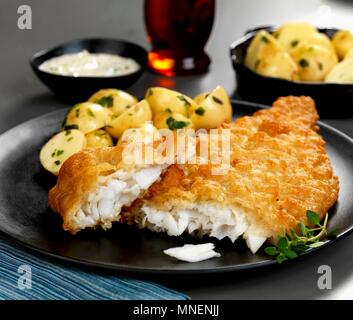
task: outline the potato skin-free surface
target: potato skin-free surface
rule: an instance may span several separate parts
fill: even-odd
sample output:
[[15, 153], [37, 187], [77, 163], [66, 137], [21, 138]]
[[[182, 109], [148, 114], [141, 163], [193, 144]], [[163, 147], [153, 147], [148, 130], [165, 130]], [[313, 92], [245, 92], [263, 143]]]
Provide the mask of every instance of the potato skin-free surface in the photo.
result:
[[336, 65], [330, 72], [326, 77], [325, 81], [327, 82], [334, 83], [340, 83], [353, 84], [353, 58], [349, 58], [351, 59], [345, 59]]
[[113, 141], [111, 137], [108, 132], [102, 129], [99, 130], [91, 132], [86, 135], [86, 143], [87, 141], [86, 147], [89, 148], [96, 148], [109, 147], [113, 146]]
[[190, 118], [193, 123], [195, 129], [203, 128], [207, 129], [216, 128], [225, 122], [230, 122], [232, 118], [232, 107], [228, 96], [225, 90], [221, 86], [217, 86], [217, 87], [200, 101], [198, 106], [190, 109]]
[[148, 121], [152, 121], [152, 112], [148, 102], [145, 100], [141, 100], [141, 101], [122, 113], [122, 114], [118, 116], [112, 115], [106, 129], [111, 136], [117, 139], [122, 135], [124, 131], [130, 128], [137, 128], [141, 126]]
[[167, 108], [174, 113], [178, 113], [187, 116], [188, 114], [188, 110], [197, 104], [189, 97], [179, 92], [172, 90], [160, 87], [152, 87], [147, 90], [145, 98], [148, 102], [154, 115], [165, 112]]
[[253, 71], [264, 76], [267, 76], [281, 78], [289, 80], [294, 80], [298, 79], [298, 68], [289, 54], [284, 48], [271, 34], [264, 30], [260, 30], [256, 35], [248, 47], [245, 59], [245, 65]]
[[66, 130], [60, 132], [52, 137], [42, 148], [40, 152], [40, 161], [43, 167], [48, 171], [55, 175], [58, 175], [60, 169], [64, 162], [72, 155], [84, 149], [86, 145], [86, 141], [85, 136], [81, 131], [77, 130]]
[[101, 105], [90, 102], [83, 102], [75, 105], [69, 110], [63, 124], [64, 128], [77, 129], [81, 131], [85, 134], [103, 128], [106, 124], [109, 117], [111, 113], [108, 109], [101, 106]]
[[138, 102], [137, 98], [124, 91], [116, 89], [101, 89], [92, 95], [88, 100], [90, 102], [96, 103], [108, 108], [112, 111], [113, 114], [118, 115], [122, 113], [127, 109], [134, 105]]
[[352, 47], [353, 49], [353, 32], [349, 30], [341, 30], [337, 32], [333, 36], [332, 40], [333, 44], [335, 47], [339, 59], [343, 59], [347, 53]]
[[323, 81], [327, 75], [338, 62], [337, 56], [330, 50], [322, 46], [308, 43], [300, 45], [293, 51], [292, 55], [297, 64], [299, 68], [299, 74], [300, 80], [305, 81]]

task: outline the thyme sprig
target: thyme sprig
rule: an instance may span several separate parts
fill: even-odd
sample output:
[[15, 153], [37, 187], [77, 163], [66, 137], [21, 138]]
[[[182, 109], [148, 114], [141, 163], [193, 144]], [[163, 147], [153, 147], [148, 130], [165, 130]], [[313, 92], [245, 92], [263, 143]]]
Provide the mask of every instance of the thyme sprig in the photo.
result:
[[265, 253], [270, 256], [275, 257], [279, 264], [288, 259], [294, 259], [300, 254], [311, 248], [315, 248], [324, 244], [328, 236], [334, 235], [335, 231], [331, 232], [327, 230], [328, 215], [327, 212], [321, 225], [320, 220], [320, 216], [316, 213], [307, 209], [306, 214], [308, 222], [311, 227], [307, 226], [301, 221], [298, 225], [299, 235], [293, 228], [283, 236], [279, 236], [276, 246], [269, 246], [264, 249]]

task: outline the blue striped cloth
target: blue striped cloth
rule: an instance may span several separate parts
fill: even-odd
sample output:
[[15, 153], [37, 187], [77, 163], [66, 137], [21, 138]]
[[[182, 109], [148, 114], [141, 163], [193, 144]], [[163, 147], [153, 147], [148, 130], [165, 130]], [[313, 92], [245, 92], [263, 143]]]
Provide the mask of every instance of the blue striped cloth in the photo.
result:
[[111, 275], [102, 275], [93, 272], [83, 271], [75, 267], [67, 267], [59, 264], [55, 264], [49, 261], [17, 248], [0, 239], [0, 300], [128, 300], [132, 299], [151, 300], [163, 300], [167, 299], [180, 300], [189, 299], [186, 295], [153, 283], [139, 280]]

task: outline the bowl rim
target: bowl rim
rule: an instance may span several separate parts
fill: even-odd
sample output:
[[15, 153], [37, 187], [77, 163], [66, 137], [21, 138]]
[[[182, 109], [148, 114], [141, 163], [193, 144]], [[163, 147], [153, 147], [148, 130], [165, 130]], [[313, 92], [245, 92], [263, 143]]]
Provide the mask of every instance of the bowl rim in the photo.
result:
[[[283, 82], [289, 84], [293, 84], [307, 87], [312, 86], [316, 87], [321, 86], [337, 87], [350, 89], [353, 88], [353, 83], [339, 83], [319, 81], [314, 81], [310, 82], [293, 80], [289, 80], [281, 78], [261, 75], [253, 71], [247, 67], [242, 63], [238, 61], [239, 59], [236, 53], [236, 49], [250, 39], [254, 37], [256, 33], [260, 30], [264, 30], [272, 32], [278, 27], [270, 24], [265, 26], [261, 26], [251, 29], [247, 30], [243, 36], [237, 40], [231, 43], [230, 48], [230, 55], [234, 69], [241, 67], [249, 73], [265, 80], [274, 80]], [[319, 32], [330, 31], [336, 31], [341, 30], [336, 28], [320, 27], [315, 27]]]
[[[97, 80], [102, 79], [122, 79], [126, 77], [130, 77], [141, 73], [146, 70], [147, 66], [147, 59], [148, 53], [146, 49], [138, 44], [122, 39], [101, 37], [92, 37], [88, 38], [79, 38], [70, 40], [49, 48], [40, 50], [35, 53], [30, 57], [29, 62], [32, 68], [37, 72], [48, 75], [48, 76], [59, 77], [63, 79]], [[48, 72], [40, 69], [40, 65], [35, 61], [39, 58], [45, 55], [69, 45], [79, 42], [85, 42], [97, 41], [118, 42], [132, 47], [136, 47], [133, 49], [140, 50], [146, 55], [144, 61], [137, 61], [141, 67], [139, 69], [131, 73], [123, 75], [113, 76], [82, 76], [76, 77], [68, 75], [61, 75]], [[46, 61], [50, 59], [46, 59]]]

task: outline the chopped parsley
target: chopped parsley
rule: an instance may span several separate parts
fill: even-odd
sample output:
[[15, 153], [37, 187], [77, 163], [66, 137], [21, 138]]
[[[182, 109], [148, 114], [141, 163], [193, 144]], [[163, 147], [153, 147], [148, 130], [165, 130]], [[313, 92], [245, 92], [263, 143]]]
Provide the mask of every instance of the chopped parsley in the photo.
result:
[[299, 44], [299, 40], [293, 40], [290, 45], [291, 45], [292, 48], [294, 48]]
[[77, 124], [73, 124], [71, 125], [64, 125], [64, 130], [68, 131], [69, 130], [75, 129], [79, 129], [79, 126]]
[[93, 110], [87, 109], [87, 112], [89, 116], [95, 118], [95, 114], [91, 111]]
[[61, 161], [60, 163], [60, 160], [57, 160], [53, 163], [56, 165], [60, 165]]
[[186, 96], [180, 95], [176, 97], [178, 98], [178, 99], [183, 102], [186, 108], [188, 109], [191, 105], [191, 103], [184, 97]]
[[69, 141], [73, 140], [73, 137], [69, 137], [67, 140], [67, 142], [71, 142]]
[[320, 62], [318, 62], [318, 67], [321, 72], [323, 69], [323, 64]]
[[166, 108], [165, 111], [165, 112], [170, 113], [172, 113], [172, 110], [170, 108]]
[[101, 98], [96, 101], [96, 103], [102, 105], [100, 106], [111, 108], [113, 105], [113, 96], [105, 96]]
[[169, 117], [166, 122], [170, 130], [182, 129], [182, 128], [186, 127], [189, 123], [190, 122], [182, 121], [178, 121], [173, 118], [174, 117]]
[[255, 63], [255, 70], [257, 70], [260, 64], [260, 59], [257, 59]]
[[265, 43], [269, 43], [269, 41], [267, 37], [266, 36], [262, 36], [260, 40]]
[[79, 118], [80, 112], [80, 108], [78, 108], [75, 110], [75, 114], [76, 118]]
[[204, 115], [205, 111], [206, 110], [202, 107], [198, 107], [195, 111], [196, 114], [201, 116]]
[[212, 96], [213, 101], [219, 104], [223, 104], [223, 101], [220, 99], [214, 96]]
[[66, 130], [65, 135], [66, 136], [70, 135], [71, 134], [71, 130]]
[[304, 68], [309, 67], [309, 62], [305, 59], [300, 59], [299, 62], [300, 67]]
[[131, 108], [131, 105], [127, 105], [126, 104], [125, 109], [127, 109]]
[[56, 155], [57, 156], [59, 156], [63, 154], [65, 152], [62, 150], [57, 150]]

